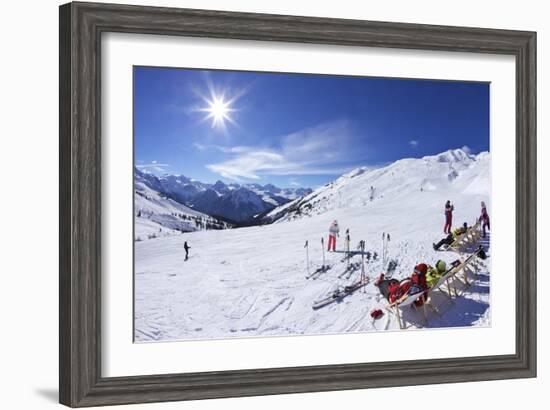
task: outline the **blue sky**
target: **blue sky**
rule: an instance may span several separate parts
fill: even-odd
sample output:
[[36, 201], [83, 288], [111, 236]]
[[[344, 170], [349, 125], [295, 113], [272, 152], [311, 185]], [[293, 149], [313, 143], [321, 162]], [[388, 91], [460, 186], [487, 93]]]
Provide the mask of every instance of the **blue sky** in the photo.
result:
[[378, 166], [406, 157], [420, 157], [434, 154], [453, 148], [467, 147], [473, 153], [489, 150], [489, 84], [460, 82], [359, 77], [201, 70], [145, 67], [134, 67], [134, 143], [136, 167], [158, 174], [170, 173], [181, 174], [205, 182], [272, 183], [281, 187], [302, 186], [317, 187], [358, 166]]

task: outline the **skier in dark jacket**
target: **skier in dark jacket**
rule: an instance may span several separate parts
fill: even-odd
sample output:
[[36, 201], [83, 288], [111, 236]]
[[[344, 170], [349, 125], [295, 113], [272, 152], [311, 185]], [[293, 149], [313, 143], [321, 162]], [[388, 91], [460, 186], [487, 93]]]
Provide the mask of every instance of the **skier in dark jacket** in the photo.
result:
[[187, 243], [187, 241], [184, 242], [185, 257], [185, 261], [189, 260], [188, 259], [188, 253], [190, 248]]
[[445, 244], [448, 246], [452, 244], [456, 238], [457, 238], [461, 235], [467, 232], [468, 228], [467, 224], [468, 223], [464, 222], [463, 226], [460, 228], [455, 229], [452, 233], [449, 233], [446, 237], [442, 239], [436, 244], [434, 242], [433, 246], [434, 250], [438, 251], [440, 247]]
[[452, 224], [452, 214], [454, 210], [454, 205], [451, 204], [450, 200], [448, 200], [445, 205], [445, 220], [444, 233], [449, 234], [451, 234]]

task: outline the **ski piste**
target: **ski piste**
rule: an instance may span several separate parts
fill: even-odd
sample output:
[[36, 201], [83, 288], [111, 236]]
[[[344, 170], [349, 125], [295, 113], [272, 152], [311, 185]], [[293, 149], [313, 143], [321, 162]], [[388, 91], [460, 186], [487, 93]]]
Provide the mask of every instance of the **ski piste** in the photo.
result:
[[[479, 172], [474, 162], [458, 172], [465, 174], [449, 183], [445, 169], [425, 175], [405, 161], [396, 172], [395, 178], [385, 174], [384, 186], [375, 177], [376, 199], [369, 203], [370, 171], [358, 176], [346, 177], [302, 202], [312, 206], [311, 211], [297, 199], [301, 212], [294, 219], [293, 207], [280, 209], [289, 215], [271, 224], [241, 229], [209, 230], [135, 242], [136, 252], [135, 270], [136, 298], [136, 319], [137, 340], [154, 341], [157, 336], [168, 340], [234, 337], [284, 333], [290, 331], [300, 334], [323, 332], [346, 332], [361, 328], [370, 331], [370, 318], [367, 314], [379, 304], [378, 289], [371, 285], [379, 274], [386, 271], [391, 260], [395, 258], [400, 261], [392, 277], [398, 280], [411, 274], [418, 263], [434, 264], [440, 258], [447, 263], [463, 255], [459, 252], [437, 253], [432, 251], [431, 242], [441, 239], [443, 230], [442, 206], [448, 198], [457, 201], [455, 221], [473, 223], [473, 218], [478, 216], [479, 201], [488, 198], [490, 191], [485, 189], [485, 175], [491, 181], [490, 164]], [[490, 258], [473, 286], [464, 288], [464, 296], [454, 299], [457, 303], [442, 306], [446, 309], [441, 318], [430, 314], [431, 327], [451, 327], [490, 326], [494, 285], [489, 274], [492, 267]], [[336, 278], [347, 266], [340, 261], [344, 255], [344, 243], [346, 227], [354, 234], [351, 252], [355, 250], [360, 239], [366, 239], [366, 250], [377, 252], [377, 260], [365, 256], [365, 270], [371, 282], [341, 302], [316, 311], [312, 309], [312, 303], [327, 296], [337, 287], [347, 285], [359, 280], [361, 271], [356, 271], [348, 280]], [[337, 253], [327, 253], [327, 238], [324, 247], [326, 262], [332, 267], [314, 280], [304, 278], [323, 265], [319, 238], [326, 237], [332, 220], [338, 220], [340, 227]], [[392, 240], [388, 260], [382, 265], [381, 231], [389, 232]], [[182, 254], [184, 239], [190, 243], [193, 256], [184, 264]], [[196, 294], [211, 298], [216, 294], [224, 294], [213, 303], [196, 303]], [[421, 194], [418, 190], [422, 181], [428, 181], [437, 189], [427, 188]], [[491, 250], [491, 235], [482, 243], [489, 254]], [[202, 330], [195, 330], [195, 320], [207, 324]], [[308, 271], [307, 256], [306, 239], [311, 240]], [[385, 317], [381, 317], [375, 324], [379, 329], [384, 327]], [[178, 272], [177, 280], [159, 273]], [[165, 304], [169, 302], [178, 316], [171, 315]], [[447, 302], [437, 291], [434, 302]], [[147, 219], [143, 210], [141, 221], [145, 232]], [[350, 262], [361, 261], [361, 255], [354, 255]], [[266, 321], [262, 319], [263, 315], [275, 308]], [[192, 314], [194, 321], [189, 321], [187, 313]], [[434, 166], [441, 164], [438, 160], [433, 160]], [[488, 203], [489, 212], [495, 203]], [[345, 195], [337, 197], [341, 190]]]
[[312, 309], [316, 310], [328, 305], [334, 302], [340, 301], [351, 294], [365, 286], [369, 283], [368, 279], [360, 280], [353, 283], [342, 288], [339, 288], [333, 291], [330, 295], [323, 299], [317, 301], [313, 303]]

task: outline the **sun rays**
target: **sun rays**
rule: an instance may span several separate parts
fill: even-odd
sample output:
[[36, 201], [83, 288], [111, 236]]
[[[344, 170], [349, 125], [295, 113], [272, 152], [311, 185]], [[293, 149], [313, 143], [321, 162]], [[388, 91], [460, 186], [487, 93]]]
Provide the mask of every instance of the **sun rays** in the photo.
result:
[[246, 87], [239, 90], [215, 87], [211, 81], [207, 80], [208, 96], [199, 91], [194, 90], [203, 102], [202, 106], [194, 110], [206, 114], [202, 121], [210, 121], [212, 129], [217, 129], [226, 132], [228, 123], [238, 127], [238, 125], [234, 117], [238, 110], [235, 106], [235, 102], [246, 93], [247, 89]]
[[214, 94], [210, 99], [204, 99], [208, 106], [203, 108], [200, 108], [199, 111], [207, 113], [206, 120], [212, 120], [212, 128], [226, 128], [226, 121], [235, 125], [237, 125], [231, 116], [231, 113], [237, 111], [231, 105], [232, 101], [226, 101], [223, 95], [219, 96]]

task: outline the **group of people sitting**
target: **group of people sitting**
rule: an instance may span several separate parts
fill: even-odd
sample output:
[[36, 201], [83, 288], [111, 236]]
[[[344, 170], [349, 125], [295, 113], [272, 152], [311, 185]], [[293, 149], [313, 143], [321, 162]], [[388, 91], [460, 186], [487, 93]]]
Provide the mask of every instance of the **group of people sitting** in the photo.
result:
[[[382, 295], [391, 303], [401, 300], [406, 295], [419, 295], [418, 299], [413, 303], [417, 306], [422, 306], [427, 299], [427, 291], [432, 288], [447, 271], [447, 266], [446, 262], [442, 260], [438, 260], [433, 267], [423, 263], [417, 264], [411, 276], [400, 280], [394, 279], [385, 279], [384, 274], [380, 275], [375, 283]], [[460, 261], [456, 261], [451, 264], [453, 267], [460, 263]]]
[[[413, 302], [415, 306], [420, 307], [427, 301], [428, 295], [428, 291], [436, 285], [442, 276], [461, 263], [460, 260], [456, 260], [450, 264], [449, 271], [446, 262], [440, 259], [432, 266], [425, 263], [421, 263], [416, 265], [411, 276], [400, 280], [392, 278], [386, 279], [382, 272], [374, 284], [379, 288], [380, 293], [390, 304], [396, 302], [404, 300], [406, 296], [417, 296], [417, 299]], [[448, 200], [445, 207], [446, 217], [446, 221], [444, 232], [448, 235], [432, 246], [437, 251], [444, 245], [450, 246], [458, 237], [469, 231], [468, 223], [464, 222], [462, 226], [451, 231], [452, 212], [454, 208]], [[485, 203], [481, 201], [481, 213], [480, 220], [483, 232], [483, 237], [485, 237], [487, 228], [490, 229], [489, 218], [486, 208]], [[486, 259], [486, 255], [481, 245], [480, 245], [475, 254], [482, 259]], [[370, 313], [375, 319], [382, 315], [382, 311], [378, 309]]]

